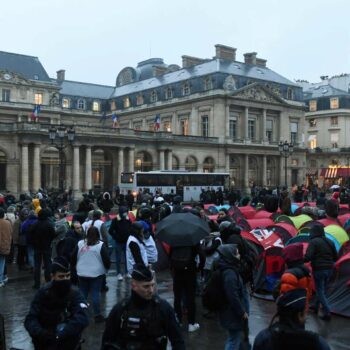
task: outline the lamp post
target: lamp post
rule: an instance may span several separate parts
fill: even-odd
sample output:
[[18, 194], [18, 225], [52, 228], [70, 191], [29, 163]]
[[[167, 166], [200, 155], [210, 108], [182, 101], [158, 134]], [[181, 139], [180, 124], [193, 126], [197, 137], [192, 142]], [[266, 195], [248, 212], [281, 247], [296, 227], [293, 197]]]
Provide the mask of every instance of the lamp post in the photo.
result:
[[[66, 134], [70, 145], [72, 145], [75, 139], [75, 131], [73, 127], [68, 128], [63, 125], [57, 127], [51, 126], [49, 130], [49, 139], [51, 140], [51, 144], [57, 148], [59, 152], [59, 190], [62, 194], [64, 190], [64, 181], [65, 177], [64, 170], [64, 149], [69, 145], [64, 143]], [[57, 136], [58, 142], [55, 142]]]
[[293, 143], [288, 143], [288, 141], [282, 142], [284, 141], [280, 141], [278, 145], [278, 149], [280, 153], [280, 155], [284, 157], [285, 161], [285, 184], [286, 188], [288, 188], [287, 181], [287, 160], [292, 154], [294, 150], [294, 146]]

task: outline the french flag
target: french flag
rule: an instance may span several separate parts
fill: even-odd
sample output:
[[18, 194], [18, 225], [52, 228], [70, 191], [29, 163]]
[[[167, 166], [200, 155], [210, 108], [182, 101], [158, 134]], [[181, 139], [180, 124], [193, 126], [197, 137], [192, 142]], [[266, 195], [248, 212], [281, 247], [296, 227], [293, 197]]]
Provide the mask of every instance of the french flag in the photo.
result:
[[160, 115], [156, 115], [154, 122], [154, 129], [155, 131], [160, 129]]
[[39, 117], [40, 109], [41, 109], [40, 105], [36, 104], [34, 108], [31, 115], [32, 119], [35, 120]]

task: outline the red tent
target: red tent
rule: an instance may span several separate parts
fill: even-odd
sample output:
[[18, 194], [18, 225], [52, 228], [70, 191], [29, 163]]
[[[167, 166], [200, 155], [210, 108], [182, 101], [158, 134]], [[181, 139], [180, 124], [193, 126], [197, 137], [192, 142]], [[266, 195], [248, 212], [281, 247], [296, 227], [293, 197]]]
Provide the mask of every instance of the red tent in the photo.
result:
[[272, 218], [273, 213], [267, 211], [262, 209], [263, 210], [258, 210], [255, 214], [253, 218], [253, 219], [257, 219]]
[[248, 219], [247, 221], [251, 229], [260, 228], [266, 228], [269, 226], [274, 225], [274, 221], [272, 219], [268, 218], [263, 218], [261, 219]]
[[340, 215], [339, 214], [338, 219], [342, 226], [344, 227], [345, 222], [349, 219], [350, 219], [350, 213], [345, 213], [347, 214]]
[[282, 240], [284, 244], [290, 239], [296, 236], [297, 232], [297, 229], [292, 225], [288, 223], [283, 222], [279, 222], [281, 223], [274, 224], [268, 227], [268, 229], [274, 231]]
[[242, 207], [238, 207], [238, 208], [243, 215], [246, 219], [252, 219], [255, 215], [256, 211], [253, 207], [249, 206], [246, 206]]

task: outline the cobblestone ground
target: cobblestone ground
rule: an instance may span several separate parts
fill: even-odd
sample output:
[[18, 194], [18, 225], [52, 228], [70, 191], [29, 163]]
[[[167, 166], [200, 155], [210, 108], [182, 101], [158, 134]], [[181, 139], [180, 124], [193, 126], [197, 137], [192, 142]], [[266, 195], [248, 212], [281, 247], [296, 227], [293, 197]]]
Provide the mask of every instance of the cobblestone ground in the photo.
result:
[[[6, 287], [0, 289], [0, 312], [5, 318], [5, 327], [7, 338], [7, 347], [28, 350], [32, 349], [31, 340], [23, 326], [23, 321], [29, 307], [30, 302], [33, 298], [34, 292], [31, 288], [33, 281], [26, 276], [10, 282]], [[200, 301], [198, 298], [197, 303], [198, 309], [197, 313], [199, 322], [201, 326], [200, 331], [189, 335], [184, 328], [184, 334], [186, 341], [187, 349], [198, 349], [204, 350], [223, 349], [226, 335], [220, 327], [215, 319], [204, 319], [202, 316], [202, 311], [200, 307]], [[333, 350], [337, 350], [350, 349], [350, 320], [345, 318], [334, 316], [329, 324], [318, 319], [312, 314], [308, 316], [307, 328], [316, 331], [325, 337], [330, 344]], [[274, 303], [253, 298], [251, 301], [251, 313], [250, 318], [251, 340], [263, 328], [268, 325], [274, 313], [275, 310]], [[108, 277], [109, 291], [102, 298], [102, 308], [106, 316], [116, 302], [129, 293], [129, 285], [128, 281], [118, 282], [112, 270]], [[92, 319], [90, 324], [83, 336], [85, 341], [82, 349], [99, 349], [101, 337], [104, 325], [95, 325]], [[161, 296], [166, 299], [172, 304], [173, 300], [172, 291], [172, 284], [170, 275], [163, 273], [158, 276], [158, 291]]]

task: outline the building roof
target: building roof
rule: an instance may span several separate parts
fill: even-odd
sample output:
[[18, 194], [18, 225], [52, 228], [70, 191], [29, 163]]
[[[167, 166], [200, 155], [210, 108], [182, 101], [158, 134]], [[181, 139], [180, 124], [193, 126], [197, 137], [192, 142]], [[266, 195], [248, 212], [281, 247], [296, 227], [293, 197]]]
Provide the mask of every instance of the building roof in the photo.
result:
[[108, 99], [114, 91], [114, 87], [110, 86], [94, 84], [90, 83], [79, 82], [66, 80], [62, 81], [57, 81], [56, 79], [52, 79], [61, 87], [60, 93], [61, 95], [78, 96], [90, 98]]
[[158, 76], [117, 87], [115, 89], [112, 97], [116, 97], [126, 95], [140, 91], [159, 87], [163, 85], [171, 84], [180, 81], [184, 81], [189, 79], [214, 73], [220, 73], [231, 74], [235, 76], [242, 76], [253, 79], [292, 86], [299, 87], [298, 85], [280, 75], [266, 67], [247, 64], [240, 62], [221, 59], [214, 59], [207, 62], [178, 70]]
[[324, 97], [341, 96], [350, 96], [350, 93], [346, 92], [346, 91], [335, 88], [332, 86], [328, 84], [321, 85], [321, 84], [310, 85], [307, 89], [306, 88], [303, 92], [304, 100], [309, 100], [316, 99]]
[[51, 82], [51, 80], [48, 75], [38, 58], [38, 57], [0, 51], [0, 69], [8, 71], [17, 73], [21, 75], [26, 79], [42, 81]]

